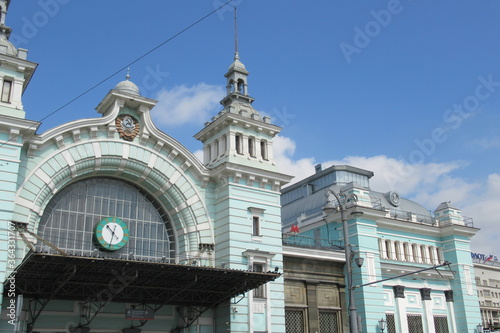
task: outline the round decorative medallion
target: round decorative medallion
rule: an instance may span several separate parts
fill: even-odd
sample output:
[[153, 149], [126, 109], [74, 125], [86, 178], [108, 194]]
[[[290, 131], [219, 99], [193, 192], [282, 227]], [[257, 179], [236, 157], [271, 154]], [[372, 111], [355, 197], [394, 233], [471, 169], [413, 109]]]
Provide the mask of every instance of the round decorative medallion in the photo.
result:
[[400, 202], [400, 197], [398, 193], [393, 191], [392, 191], [387, 194], [386, 197], [391, 204], [391, 205], [396, 206], [398, 206]]
[[129, 237], [129, 231], [128, 227], [125, 222], [118, 218], [114, 217], [106, 217], [94, 226], [94, 239], [97, 246], [103, 250], [108, 251], [115, 251], [120, 249], [125, 246], [128, 241]]
[[122, 114], [116, 118], [115, 123], [118, 131], [121, 138], [127, 141], [133, 141], [138, 134], [140, 130], [140, 126], [136, 118], [131, 115], [126, 114]]

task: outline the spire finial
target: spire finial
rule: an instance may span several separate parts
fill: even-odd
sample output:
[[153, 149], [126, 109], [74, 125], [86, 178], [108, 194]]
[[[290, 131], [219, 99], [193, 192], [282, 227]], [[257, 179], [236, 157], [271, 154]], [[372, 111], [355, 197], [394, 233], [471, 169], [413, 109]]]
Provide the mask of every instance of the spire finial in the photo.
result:
[[129, 80], [130, 78], [130, 68], [127, 68], [126, 80]]
[[235, 60], [238, 59], [239, 59], [238, 48], [238, 41], [237, 24], [237, 10], [235, 6], [234, 9], [234, 29], [235, 47]]

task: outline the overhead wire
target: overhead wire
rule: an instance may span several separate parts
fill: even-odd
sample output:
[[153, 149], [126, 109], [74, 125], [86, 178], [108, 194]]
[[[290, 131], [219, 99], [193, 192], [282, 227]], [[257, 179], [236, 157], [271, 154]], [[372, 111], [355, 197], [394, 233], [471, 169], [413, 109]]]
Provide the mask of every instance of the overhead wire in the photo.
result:
[[[148, 51], [122, 67], [106, 77], [86, 90], [62, 105], [39, 120], [34, 124], [24, 129], [19, 135], [23, 135], [27, 131], [31, 129], [35, 126], [63, 109], [74, 102], [90, 92], [102, 84], [131, 66], [155, 51], [161, 47], [195, 26], [221, 9], [226, 6], [230, 4], [233, 0], [229, 0], [215, 9], [194, 22], [159, 44]], [[14, 137], [0, 144], [0, 148], [4, 146], [7, 142], [8, 143], [12, 141], [16, 138]]]

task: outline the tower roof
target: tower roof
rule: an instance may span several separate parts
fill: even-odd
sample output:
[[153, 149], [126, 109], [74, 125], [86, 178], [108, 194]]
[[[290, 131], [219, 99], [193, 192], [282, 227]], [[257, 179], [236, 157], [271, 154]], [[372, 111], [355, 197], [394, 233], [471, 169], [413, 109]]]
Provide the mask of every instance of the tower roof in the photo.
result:
[[127, 72], [126, 79], [127, 80], [122, 81], [116, 85], [114, 89], [118, 91], [127, 93], [133, 95], [137, 96], [141, 96], [140, 93], [138, 86], [129, 80], [130, 76]]
[[238, 52], [236, 52], [234, 58], [234, 62], [229, 66], [228, 70], [228, 74], [233, 71], [239, 71], [248, 74], [248, 73], [245, 66], [240, 60]]

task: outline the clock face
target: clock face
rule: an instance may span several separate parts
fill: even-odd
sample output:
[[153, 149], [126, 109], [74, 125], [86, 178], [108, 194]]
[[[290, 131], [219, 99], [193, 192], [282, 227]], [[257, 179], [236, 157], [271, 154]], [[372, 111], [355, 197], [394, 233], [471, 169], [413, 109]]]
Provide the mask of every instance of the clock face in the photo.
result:
[[129, 237], [129, 230], [126, 224], [121, 219], [114, 217], [107, 217], [98, 223], [94, 228], [94, 236], [97, 247], [98, 246], [105, 251], [115, 251], [120, 249], [125, 246], [128, 241]]

